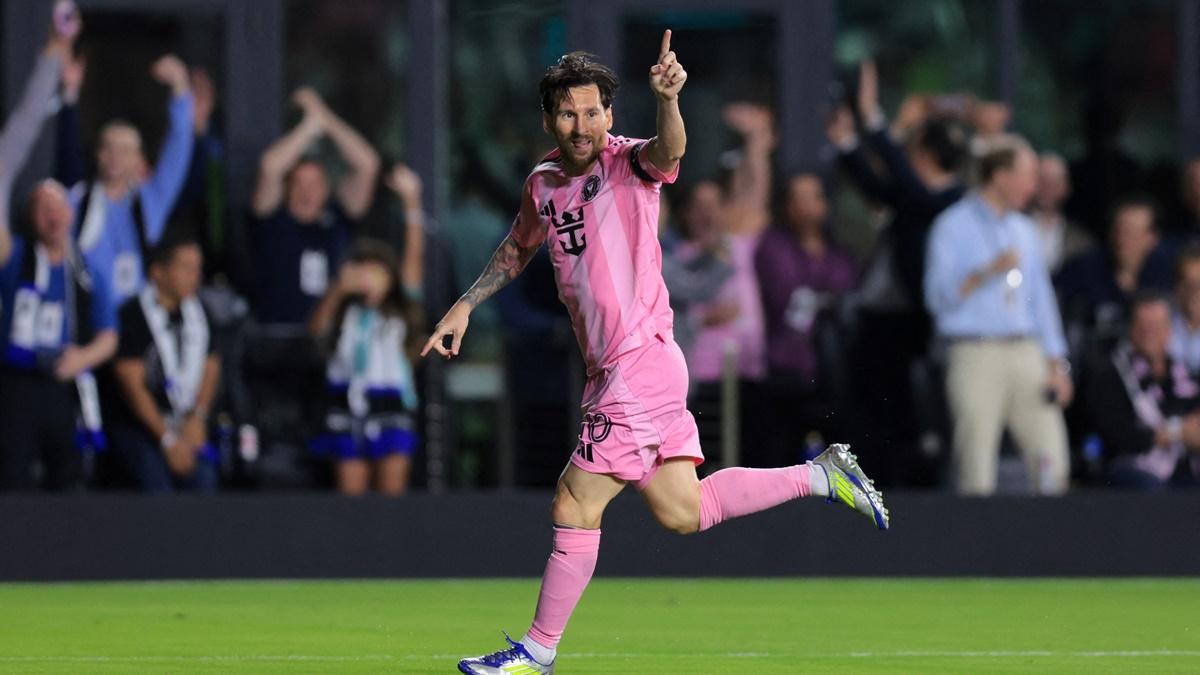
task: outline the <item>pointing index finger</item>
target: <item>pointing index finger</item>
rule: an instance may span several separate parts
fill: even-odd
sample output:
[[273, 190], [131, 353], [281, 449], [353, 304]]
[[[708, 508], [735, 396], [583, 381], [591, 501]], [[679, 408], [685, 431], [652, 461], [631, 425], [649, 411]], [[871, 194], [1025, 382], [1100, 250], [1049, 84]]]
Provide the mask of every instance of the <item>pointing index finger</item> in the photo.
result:
[[670, 51], [671, 29], [666, 29], [663, 35], [660, 50], [660, 54], [659, 59], [661, 60]]

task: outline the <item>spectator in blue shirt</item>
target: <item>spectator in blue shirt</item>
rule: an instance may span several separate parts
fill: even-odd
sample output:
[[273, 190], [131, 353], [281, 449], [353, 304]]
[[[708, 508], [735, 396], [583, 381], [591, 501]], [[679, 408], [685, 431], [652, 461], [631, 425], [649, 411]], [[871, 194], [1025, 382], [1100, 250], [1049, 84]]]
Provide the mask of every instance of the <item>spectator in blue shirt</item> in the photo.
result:
[[[364, 216], [371, 206], [381, 160], [369, 143], [326, 105], [313, 89], [303, 88], [293, 94], [293, 103], [303, 111], [303, 119], [293, 130], [270, 146], [261, 156], [258, 180], [252, 201], [253, 219], [250, 234], [252, 258], [255, 262], [255, 314], [264, 323], [304, 326], [317, 301], [325, 294], [350, 237], [354, 222]], [[350, 169], [332, 190], [324, 165], [303, 155], [314, 142], [327, 134]]]
[[90, 426], [98, 430], [96, 390], [90, 371], [111, 358], [117, 347], [116, 316], [105, 280], [81, 260], [71, 243], [70, 232], [73, 215], [64, 187], [50, 180], [38, 184], [31, 198], [30, 212], [35, 240], [30, 242], [10, 233], [6, 218], [0, 218], [0, 300], [5, 310], [0, 321], [0, 337], [3, 383], [0, 393], [0, 491], [31, 489], [34, 485], [32, 466], [39, 453], [47, 469], [45, 483], [49, 489], [68, 489], [78, 484], [81, 464], [75, 447], [77, 415], [82, 414], [76, 399], [95, 416]]
[[979, 189], [942, 213], [935, 222], [929, 238], [924, 286], [926, 302], [935, 319], [939, 335], [948, 342], [947, 393], [952, 418], [955, 490], [964, 495], [990, 495], [995, 491], [997, 459], [1002, 430], [1007, 426], [1020, 448], [1034, 493], [1057, 494], [1066, 491], [1068, 474], [1067, 436], [1061, 408], [1070, 403], [1073, 391], [1066, 359], [1067, 349], [1056, 299], [1042, 257], [1037, 228], [1022, 212], [1036, 188], [1037, 158], [1028, 144], [1017, 136], [1003, 135], [991, 139], [979, 159]]
[[144, 283], [144, 259], [149, 248], [161, 238], [170, 214], [188, 173], [193, 145], [193, 102], [187, 68], [176, 56], [166, 55], [157, 60], [150, 70], [154, 78], [172, 90], [168, 106], [169, 128], [154, 170], [148, 174], [139, 130], [124, 120], [109, 121], [100, 131], [95, 180], [88, 182], [83, 181], [83, 156], [76, 102], [82, 79], [82, 66], [74, 62], [64, 69], [64, 105], [59, 114], [58, 178], [66, 185], [71, 186], [71, 200], [77, 214], [76, 237], [83, 256], [112, 289], [114, 306], [118, 306], [139, 291]]

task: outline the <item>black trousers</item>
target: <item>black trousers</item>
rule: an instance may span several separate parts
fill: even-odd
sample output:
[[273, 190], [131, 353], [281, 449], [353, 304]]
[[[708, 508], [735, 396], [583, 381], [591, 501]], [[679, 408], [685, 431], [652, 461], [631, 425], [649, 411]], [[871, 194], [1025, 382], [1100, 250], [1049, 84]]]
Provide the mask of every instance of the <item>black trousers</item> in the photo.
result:
[[63, 383], [44, 373], [6, 369], [0, 372], [0, 492], [26, 491], [38, 488], [33, 469], [35, 461], [40, 456], [45, 469], [41, 488], [57, 491], [71, 490], [79, 486], [82, 470], [81, 456], [75, 447], [76, 400], [72, 383]]

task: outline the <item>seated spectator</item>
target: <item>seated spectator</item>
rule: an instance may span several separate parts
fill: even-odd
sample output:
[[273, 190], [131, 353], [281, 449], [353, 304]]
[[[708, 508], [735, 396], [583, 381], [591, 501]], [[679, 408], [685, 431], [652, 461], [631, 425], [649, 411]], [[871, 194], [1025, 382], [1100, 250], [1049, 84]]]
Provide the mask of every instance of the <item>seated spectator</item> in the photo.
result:
[[1052, 275], [1057, 273], [1065, 261], [1073, 258], [1091, 247], [1092, 241], [1087, 232], [1067, 219], [1063, 211], [1063, 206], [1071, 192], [1070, 178], [1068, 168], [1062, 157], [1055, 153], [1042, 153], [1039, 158], [1037, 186], [1029, 215], [1037, 227], [1042, 245], [1043, 260]]
[[[327, 375], [330, 395], [324, 433], [314, 441], [314, 449], [336, 457], [337, 490], [348, 495], [364, 494], [372, 483], [379, 492], [389, 495], [401, 495], [407, 488], [416, 441], [417, 392], [412, 367], [422, 343], [419, 300], [421, 292], [423, 239], [421, 218], [408, 218], [404, 263], [398, 265], [394, 251], [384, 242], [368, 239], [358, 240], [339, 272], [337, 283], [330, 288], [313, 314], [309, 330], [329, 348]], [[407, 208], [415, 214], [420, 210], [420, 182], [412, 171], [400, 165], [393, 172], [389, 183], [405, 200]]]
[[157, 59], [150, 70], [154, 78], [172, 89], [168, 105], [169, 127], [153, 172], [148, 172], [140, 132], [125, 120], [111, 120], [100, 129], [96, 178], [89, 183], [84, 180], [82, 147], [76, 103], [83, 76], [81, 63], [73, 62], [64, 69], [64, 104], [59, 113], [58, 178], [68, 186], [77, 216], [76, 233], [79, 248], [89, 265], [95, 268], [112, 290], [114, 307], [118, 307], [140, 290], [144, 282], [144, 265], [148, 250], [161, 238], [188, 171], [193, 147], [193, 102], [187, 68], [177, 57], [170, 55]]
[[1089, 409], [1102, 438], [1107, 461], [1108, 480], [1114, 486], [1144, 489], [1159, 489], [1171, 484], [1200, 485], [1200, 390], [1200, 385], [1182, 362], [1175, 359], [1168, 352], [1171, 335], [1170, 304], [1166, 296], [1153, 292], [1143, 292], [1136, 297], [1131, 306], [1131, 325], [1128, 335], [1112, 353], [1089, 390]]
[[153, 250], [148, 271], [150, 283], [122, 306], [119, 317], [121, 332], [114, 371], [123, 397], [112, 425], [113, 446], [143, 491], [157, 493], [185, 489], [210, 493], [217, 488], [216, 450], [208, 440], [208, 417], [217, 389], [222, 364], [214, 349], [209, 319], [198, 294], [204, 259], [199, 244], [187, 238], [169, 238]]
[[1124, 332], [1125, 310], [1134, 294], [1141, 289], [1168, 291], [1171, 285], [1169, 255], [1167, 248], [1161, 245], [1157, 229], [1155, 208], [1152, 202], [1138, 196], [1119, 201], [1111, 212], [1108, 248], [1097, 247], [1065, 263], [1058, 281], [1059, 292], [1063, 299], [1066, 319], [1093, 328], [1099, 338], [1116, 337]]
[[[291, 101], [302, 110], [303, 118], [293, 130], [270, 146], [261, 157], [257, 185], [252, 200], [253, 217], [250, 235], [254, 271], [256, 315], [261, 322], [302, 326], [307, 322], [314, 304], [328, 291], [330, 271], [336, 268], [353, 229], [353, 222], [365, 215], [371, 205], [380, 164], [379, 157], [365, 139], [334, 113], [312, 89], [302, 88], [294, 93]], [[332, 192], [325, 168], [317, 160], [303, 157], [310, 145], [327, 134], [350, 169]]]
[[1060, 315], [1041, 252], [1036, 226], [1022, 213], [1036, 186], [1036, 155], [1024, 140], [1011, 135], [994, 138], [979, 160], [979, 188], [939, 216], [929, 237], [925, 284], [926, 303], [936, 319], [939, 335], [948, 342], [946, 388], [953, 426], [954, 488], [963, 495], [991, 496], [997, 485], [997, 463], [1002, 430], [1011, 431], [1023, 456], [1031, 490], [1038, 494], [1060, 494], [1067, 489], [1068, 453], [1066, 429], [1061, 407], [1068, 405], [1073, 394]]
[[807, 172], [791, 177], [786, 190], [783, 225], [769, 230], [763, 237], [756, 254], [755, 263], [763, 299], [767, 336], [767, 362], [771, 374], [794, 379], [804, 387], [815, 390], [818, 374], [812, 330], [819, 313], [832, 305], [841, 294], [854, 288], [857, 276], [856, 266], [848, 254], [828, 241], [824, 229], [829, 209], [820, 177]]
[[1172, 359], [1184, 363], [1191, 373], [1200, 375], [1200, 245], [1191, 244], [1179, 252], [1176, 264], [1176, 305], [1172, 325], [1171, 338], [1168, 349]]
[[36, 240], [29, 242], [10, 233], [5, 218], [0, 217], [0, 301], [5, 310], [0, 321], [0, 341], [3, 345], [3, 382], [0, 388], [0, 491], [31, 489], [34, 485], [33, 463], [40, 455], [45, 467], [45, 486], [56, 491], [77, 487], [81, 476], [80, 456], [76, 447], [76, 423], [80, 416], [86, 417], [88, 431], [100, 432], [96, 386], [90, 371], [110, 359], [117, 347], [116, 319], [104, 278], [90, 269], [73, 248], [70, 235], [73, 213], [64, 187], [49, 179], [39, 184], [32, 193], [30, 213]]

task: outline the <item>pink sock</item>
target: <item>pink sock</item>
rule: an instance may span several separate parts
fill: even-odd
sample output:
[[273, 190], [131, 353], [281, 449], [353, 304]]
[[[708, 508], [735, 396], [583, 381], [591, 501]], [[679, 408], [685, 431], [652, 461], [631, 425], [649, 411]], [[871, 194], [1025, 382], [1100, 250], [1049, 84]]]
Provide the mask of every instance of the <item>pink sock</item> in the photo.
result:
[[546, 567], [533, 623], [527, 634], [529, 638], [550, 649], [555, 648], [574, 609], [593, 573], [597, 561], [601, 530], [575, 529], [555, 526], [553, 550]]
[[718, 471], [700, 482], [700, 531], [706, 530], [726, 520], [754, 513], [810, 494], [810, 466], [806, 464], [774, 469], [729, 468]]

